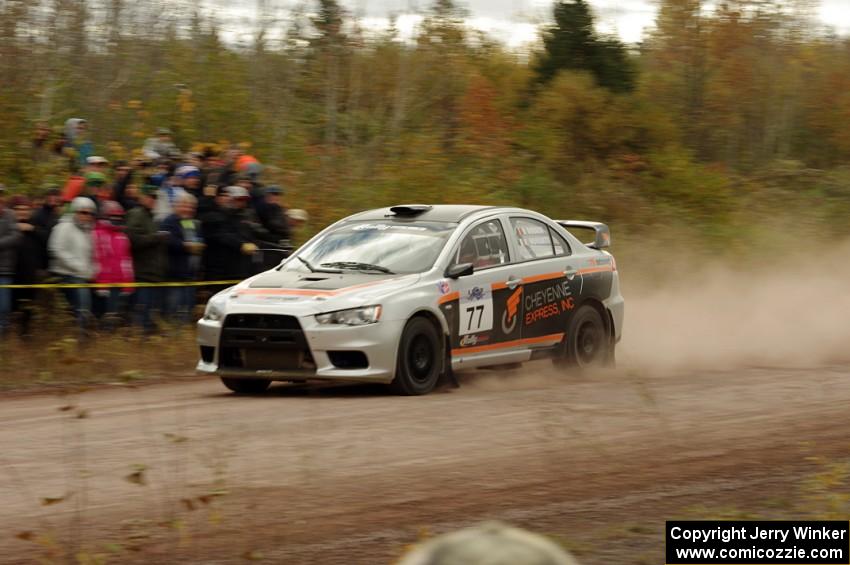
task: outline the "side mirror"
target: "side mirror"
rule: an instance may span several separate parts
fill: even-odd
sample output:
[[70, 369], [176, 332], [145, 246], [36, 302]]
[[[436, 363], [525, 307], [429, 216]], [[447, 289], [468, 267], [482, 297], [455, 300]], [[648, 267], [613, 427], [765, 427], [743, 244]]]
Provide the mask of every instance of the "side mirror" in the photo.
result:
[[457, 279], [461, 277], [472, 275], [474, 272], [474, 265], [471, 263], [461, 263], [450, 266], [445, 273], [445, 277], [453, 279]]

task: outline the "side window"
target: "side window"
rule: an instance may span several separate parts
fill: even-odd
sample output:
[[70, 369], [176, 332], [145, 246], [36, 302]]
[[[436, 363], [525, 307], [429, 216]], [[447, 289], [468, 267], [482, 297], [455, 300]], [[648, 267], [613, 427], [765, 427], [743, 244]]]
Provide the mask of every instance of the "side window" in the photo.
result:
[[524, 261], [552, 257], [555, 253], [549, 227], [542, 222], [528, 218], [511, 218], [511, 223], [517, 238], [519, 260]]
[[571, 249], [567, 241], [563, 237], [550, 227], [550, 233], [554, 247], [555, 255], [558, 256], [566, 256], [571, 255]]
[[455, 258], [454, 264], [472, 263], [477, 270], [510, 262], [507, 240], [499, 220], [490, 220], [474, 227], [462, 240]]

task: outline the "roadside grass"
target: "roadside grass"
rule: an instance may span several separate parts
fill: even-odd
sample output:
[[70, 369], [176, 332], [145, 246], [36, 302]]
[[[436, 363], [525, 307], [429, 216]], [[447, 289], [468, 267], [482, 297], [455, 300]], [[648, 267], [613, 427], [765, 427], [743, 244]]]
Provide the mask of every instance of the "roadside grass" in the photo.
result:
[[0, 392], [46, 390], [79, 389], [89, 386], [112, 383], [128, 384], [154, 381], [168, 378], [192, 376], [197, 355], [196, 351], [194, 325], [190, 324], [180, 326], [160, 322], [160, 331], [148, 336], [135, 327], [125, 324], [113, 330], [103, 328], [95, 329], [82, 339], [70, 315], [62, 309], [52, 309], [53, 314], [48, 316], [46, 308], [36, 308], [32, 327], [37, 329], [31, 337], [24, 338], [12, 332], [0, 341]]

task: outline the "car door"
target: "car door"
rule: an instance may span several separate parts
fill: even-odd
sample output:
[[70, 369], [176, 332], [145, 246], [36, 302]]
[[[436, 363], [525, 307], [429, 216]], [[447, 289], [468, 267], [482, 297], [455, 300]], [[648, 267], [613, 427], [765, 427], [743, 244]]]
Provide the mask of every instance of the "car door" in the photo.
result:
[[474, 357], [480, 366], [485, 358], [500, 358], [520, 345], [521, 319], [521, 276], [515, 275], [516, 266], [512, 265], [510, 250], [505, 232], [505, 225], [498, 216], [477, 222], [468, 229], [453, 252], [451, 264], [473, 263], [474, 274], [449, 282], [452, 290], [443, 296], [440, 306], [451, 329], [451, 351], [453, 360], [460, 364]]
[[546, 222], [539, 219], [526, 216], [511, 216], [509, 220], [511, 236], [514, 244], [515, 259], [521, 267], [523, 286], [523, 295], [521, 340], [526, 347], [533, 348], [550, 346], [560, 342], [565, 333], [581, 292], [580, 280], [569, 243]]

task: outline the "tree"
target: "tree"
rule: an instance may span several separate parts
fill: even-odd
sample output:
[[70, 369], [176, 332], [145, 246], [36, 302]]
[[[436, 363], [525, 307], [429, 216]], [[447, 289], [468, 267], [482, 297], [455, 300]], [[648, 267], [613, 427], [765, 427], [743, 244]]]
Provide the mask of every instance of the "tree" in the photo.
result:
[[612, 38], [600, 38], [595, 31], [593, 17], [586, 0], [561, 0], [554, 5], [553, 12], [555, 23], [544, 32], [544, 51], [539, 55], [535, 68], [540, 83], [549, 83], [560, 70], [572, 70], [587, 71], [591, 73], [599, 85], [615, 92], [628, 92], [634, 89], [634, 71], [625, 48], [621, 42]]

